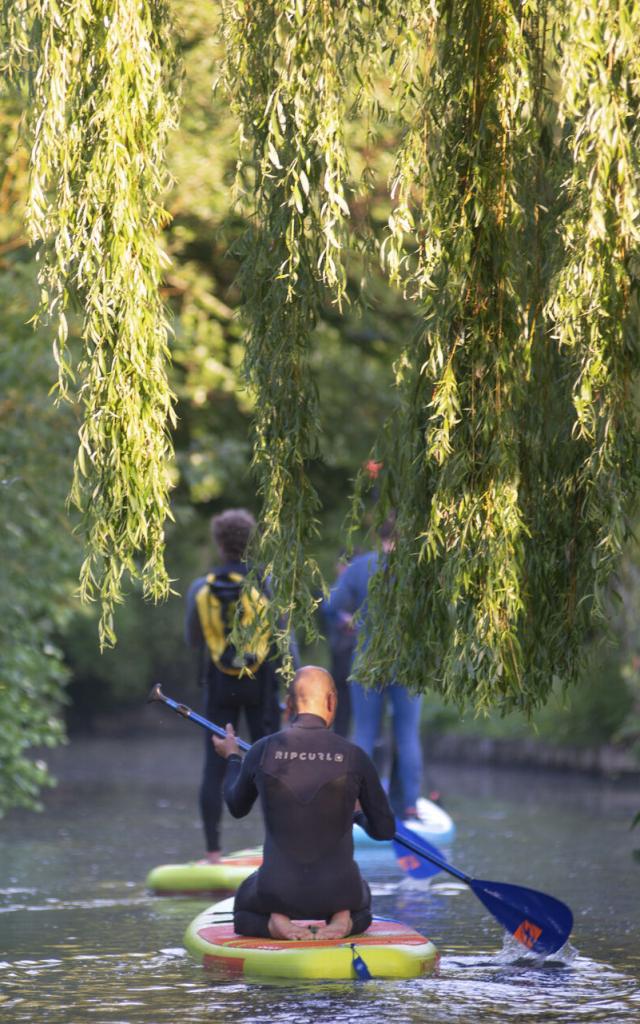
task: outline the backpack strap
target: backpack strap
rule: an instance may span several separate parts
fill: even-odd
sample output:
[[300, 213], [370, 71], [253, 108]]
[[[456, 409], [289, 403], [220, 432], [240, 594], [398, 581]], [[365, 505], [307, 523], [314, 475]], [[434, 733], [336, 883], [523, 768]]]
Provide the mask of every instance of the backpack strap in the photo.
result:
[[213, 572], [206, 576], [205, 581], [195, 594], [195, 602], [203, 634], [213, 661], [218, 664], [223, 654], [227, 644], [225, 626], [223, 618], [221, 600], [216, 597], [213, 589], [217, 578]]

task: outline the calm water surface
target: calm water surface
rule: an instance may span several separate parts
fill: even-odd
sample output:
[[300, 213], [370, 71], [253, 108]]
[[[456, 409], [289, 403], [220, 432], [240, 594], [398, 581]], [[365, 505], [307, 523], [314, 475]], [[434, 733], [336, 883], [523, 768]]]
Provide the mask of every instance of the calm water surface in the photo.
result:
[[[303, 1024], [407, 1022], [497, 1024], [514, 1021], [623, 1024], [640, 1021], [640, 948], [639, 944], [640, 866], [631, 856], [640, 839], [628, 830], [640, 798], [629, 786], [551, 774], [509, 773], [487, 769], [457, 770], [442, 764], [430, 770], [428, 784], [441, 790], [459, 828], [448, 854], [452, 862], [476, 877], [529, 885], [560, 897], [570, 904], [577, 919], [571, 947], [553, 961], [524, 960], [470, 891], [441, 874], [428, 891], [406, 888], [392, 858], [379, 851], [363, 854], [361, 865], [372, 886], [377, 913], [401, 918], [431, 937], [443, 954], [437, 976], [403, 982], [213, 983], [181, 947], [185, 926], [209, 901], [152, 898], [145, 893], [144, 878], [151, 865], [200, 856], [200, 833], [195, 802], [201, 748], [200, 737], [185, 726], [185, 735], [165, 727], [152, 739], [78, 741], [52, 758], [61, 786], [47, 796], [43, 815], [15, 812], [0, 826], [0, 1020], [18, 1024], [196, 1024], [225, 1021]], [[227, 822], [223, 841], [227, 851], [261, 841], [261, 818], [257, 812], [241, 822]]]

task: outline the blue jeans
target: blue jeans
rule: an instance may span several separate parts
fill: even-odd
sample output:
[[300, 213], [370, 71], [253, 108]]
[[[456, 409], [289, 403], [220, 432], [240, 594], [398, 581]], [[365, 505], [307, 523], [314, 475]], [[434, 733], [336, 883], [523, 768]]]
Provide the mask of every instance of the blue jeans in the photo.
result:
[[391, 684], [378, 690], [364, 687], [354, 681], [351, 685], [352, 712], [355, 722], [353, 741], [372, 757], [375, 743], [379, 735], [385, 698], [389, 698], [393, 711], [393, 726], [398, 772], [398, 781], [401, 792], [401, 806], [393, 809], [400, 814], [407, 808], [415, 807], [420, 791], [423, 767], [420, 737], [420, 714], [422, 697], [410, 694], [405, 687], [398, 684]]

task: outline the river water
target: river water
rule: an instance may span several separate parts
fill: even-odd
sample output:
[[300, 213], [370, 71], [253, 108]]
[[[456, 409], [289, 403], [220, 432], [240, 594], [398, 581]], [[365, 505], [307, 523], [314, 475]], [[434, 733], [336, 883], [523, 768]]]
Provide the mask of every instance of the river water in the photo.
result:
[[[0, 1020], [20, 1024], [218, 1024], [222, 1021], [273, 1024], [379, 1024], [383, 1021], [461, 1024], [497, 1024], [514, 1021], [623, 1024], [640, 1021], [640, 864], [631, 857], [640, 837], [628, 830], [640, 798], [628, 785], [572, 776], [430, 766], [428, 783], [441, 791], [459, 829], [447, 853], [451, 862], [475, 877], [527, 885], [560, 897], [573, 908], [576, 924], [570, 948], [546, 963], [521, 956], [469, 889], [440, 874], [428, 890], [408, 888], [391, 857], [376, 851], [361, 858], [361, 868], [373, 887], [375, 912], [411, 923], [435, 942], [442, 955], [438, 973], [412, 981], [260, 983], [213, 982], [181, 946], [185, 925], [211, 901], [151, 897], [144, 890], [147, 869], [159, 863], [192, 859], [202, 850], [195, 802], [202, 738], [184, 722], [184, 733], [160, 726], [153, 738], [79, 740], [50, 757], [61, 783], [46, 796], [44, 813], [12, 812], [0, 827]], [[223, 846], [230, 851], [261, 841], [260, 813], [254, 811], [247, 820], [226, 823]]]

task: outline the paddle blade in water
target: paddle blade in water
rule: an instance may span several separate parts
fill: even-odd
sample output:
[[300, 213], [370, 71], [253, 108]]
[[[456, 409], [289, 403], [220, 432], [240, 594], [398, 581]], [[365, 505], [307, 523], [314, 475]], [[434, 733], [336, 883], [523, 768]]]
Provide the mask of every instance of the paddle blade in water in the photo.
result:
[[[415, 879], [426, 879], [438, 873], [441, 868], [420, 854], [420, 850], [425, 854], [434, 854], [439, 858], [439, 853], [436, 849], [396, 818], [396, 831], [393, 841], [394, 852], [399, 865], [406, 874]], [[408, 844], [402, 842], [403, 837]]]
[[547, 955], [557, 952], [568, 940], [573, 924], [573, 915], [568, 906], [555, 898], [532, 889], [510, 884], [476, 880], [470, 880], [471, 889], [491, 913], [516, 939], [529, 949], [540, 954]]

